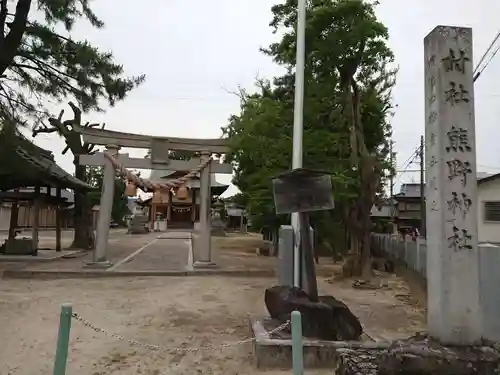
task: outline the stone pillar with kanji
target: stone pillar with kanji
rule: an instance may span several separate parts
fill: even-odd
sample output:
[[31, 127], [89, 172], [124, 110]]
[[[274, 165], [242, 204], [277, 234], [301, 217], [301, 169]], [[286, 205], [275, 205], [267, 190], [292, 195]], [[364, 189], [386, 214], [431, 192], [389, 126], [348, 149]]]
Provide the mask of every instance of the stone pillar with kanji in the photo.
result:
[[482, 324], [480, 302], [477, 195], [473, 68], [472, 28], [438, 26], [424, 39], [425, 57], [425, 124], [426, 171], [427, 259], [428, 315], [429, 335], [446, 345], [467, 345], [479, 343], [482, 337]]

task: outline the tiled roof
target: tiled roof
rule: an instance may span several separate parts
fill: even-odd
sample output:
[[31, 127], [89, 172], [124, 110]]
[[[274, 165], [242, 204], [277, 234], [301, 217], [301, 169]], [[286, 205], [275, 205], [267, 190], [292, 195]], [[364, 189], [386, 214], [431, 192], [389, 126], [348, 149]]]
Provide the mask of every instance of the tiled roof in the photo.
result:
[[41, 148], [35, 145], [21, 134], [17, 132], [0, 132], [0, 189], [7, 190], [14, 188], [26, 187], [38, 185], [75, 189], [76, 188], [91, 188], [89, 185], [68, 173], [56, 164], [52, 152]]

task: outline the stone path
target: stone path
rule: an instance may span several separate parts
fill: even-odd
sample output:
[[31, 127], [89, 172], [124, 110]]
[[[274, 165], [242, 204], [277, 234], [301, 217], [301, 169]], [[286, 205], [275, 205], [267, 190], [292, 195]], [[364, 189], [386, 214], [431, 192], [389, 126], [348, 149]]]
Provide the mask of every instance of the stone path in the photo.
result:
[[184, 270], [192, 268], [192, 259], [189, 233], [185, 233], [179, 234], [175, 232], [170, 232], [153, 239], [149, 242], [116, 264], [108, 270], [109, 272], [116, 271], [171, 271]]

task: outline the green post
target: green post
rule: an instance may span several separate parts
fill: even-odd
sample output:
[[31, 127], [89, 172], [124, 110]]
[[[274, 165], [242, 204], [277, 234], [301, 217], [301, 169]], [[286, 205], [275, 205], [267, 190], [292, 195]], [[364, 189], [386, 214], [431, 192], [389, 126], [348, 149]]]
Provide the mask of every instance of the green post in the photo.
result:
[[63, 304], [61, 307], [59, 328], [54, 366], [53, 375], [66, 375], [66, 368], [68, 353], [70, 333], [72, 314], [72, 304]]
[[302, 328], [301, 315], [299, 311], [293, 311], [291, 314], [292, 341], [292, 365], [293, 375], [303, 375], [304, 371], [303, 356]]

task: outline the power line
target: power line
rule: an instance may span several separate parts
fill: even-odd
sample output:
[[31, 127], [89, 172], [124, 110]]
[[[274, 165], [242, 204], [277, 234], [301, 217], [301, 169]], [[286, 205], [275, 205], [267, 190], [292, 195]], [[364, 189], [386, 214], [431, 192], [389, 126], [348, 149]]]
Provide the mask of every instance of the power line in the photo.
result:
[[418, 146], [402, 165], [399, 169], [407, 169], [409, 165], [414, 158], [415, 155], [418, 150]]
[[485, 52], [482, 56], [475, 69], [474, 70], [473, 74], [475, 74], [479, 67], [481, 65], [485, 58], [487, 54], [491, 49], [496, 41], [500, 38], [500, 31], [499, 31]]
[[419, 155], [420, 150], [421, 146], [417, 146], [413, 152], [403, 165], [402, 171], [401, 172], [394, 183], [395, 184], [397, 184], [405, 173], [408, 172], [409, 167], [415, 162], [415, 160]]
[[500, 31], [499, 31], [481, 58], [479, 62], [473, 72], [473, 81], [475, 82], [490, 63], [491, 61], [498, 52], [500, 49], [500, 45], [496, 48], [490, 57], [486, 61], [482, 67], [481, 68], [481, 64], [485, 61], [486, 57], [488, 54], [493, 48], [495, 44], [500, 38]]

